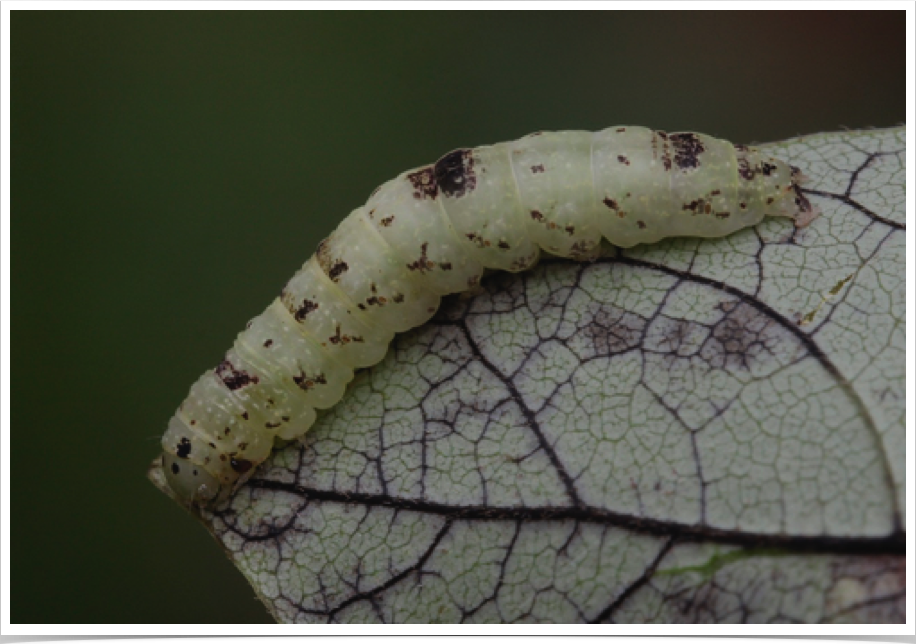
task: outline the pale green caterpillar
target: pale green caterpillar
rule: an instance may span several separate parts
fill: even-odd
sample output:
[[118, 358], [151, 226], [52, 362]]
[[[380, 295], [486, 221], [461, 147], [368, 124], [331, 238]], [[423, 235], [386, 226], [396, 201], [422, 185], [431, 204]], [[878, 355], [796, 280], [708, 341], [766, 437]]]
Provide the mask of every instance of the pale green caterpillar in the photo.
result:
[[536, 263], [541, 250], [585, 262], [598, 256], [602, 236], [621, 248], [675, 236], [720, 237], [760, 222], [766, 216], [791, 217], [804, 226], [815, 211], [799, 190], [800, 171], [755, 149], [694, 133], [669, 134], [631, 125], [596, 132], [542, 132], [512, 142], [451, 152], [432, 165], [409, 171], [376, 189], [366, 204], [351, 213], [286, 285], [280, 296], [240, 334], [222, 363], [199, 378], [170, 422], [162, 440], [164, 471], [173, 494], [186, 504], [203, 506], [229, 497], [269, 455], [276, 439], [301, 438], [315, 421], [316, 411], [337, 404], [355, 370], [381, 361], [394, 334], [423, 324], [436, 312], [442, 296], [476, 287], [485, 268], [522, 272]]

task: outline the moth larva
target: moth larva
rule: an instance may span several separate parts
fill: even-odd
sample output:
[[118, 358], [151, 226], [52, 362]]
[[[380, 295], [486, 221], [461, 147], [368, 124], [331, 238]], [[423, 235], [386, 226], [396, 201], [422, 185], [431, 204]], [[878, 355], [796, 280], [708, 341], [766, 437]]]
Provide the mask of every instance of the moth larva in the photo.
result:
[[204, 505], [227, 498], [268, 456], [276, 439], [300, 438], [314, 422], [317, 410], [336, 405], [355, 370], [381, 361], [394, 334], [422, 324], [434, 314], [443, 295], [467, 290], [477, 285], [485, 267], [518, 272], [534, 265], [541, 250], [582, 261], [596, 258], [602, 237], [622, 248], [675, 236], [720, 237], [760, 222], [766, 216], [793, 217], [802, 226], [813, 216], [813, 209], [797, 187], [802, 177], [798, 170], [755, 149], [694, 133], [672, 134], [629, 125], [596, 132], [540, 132], [514, 142], [453, 151], [434, 164], [409, 171], [377, 188], [365, 205], [353, 211], [290, 280], [279, 297], [239, 335], [221, 364], [199, 378], [169, 424], [162, 440], [164, 469], [171, 491], [187, 505]]

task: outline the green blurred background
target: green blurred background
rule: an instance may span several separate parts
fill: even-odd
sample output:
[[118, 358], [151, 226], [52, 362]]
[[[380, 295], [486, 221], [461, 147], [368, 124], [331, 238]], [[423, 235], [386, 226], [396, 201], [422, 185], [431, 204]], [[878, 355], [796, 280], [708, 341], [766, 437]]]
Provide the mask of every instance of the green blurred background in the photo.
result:
[[167, 419], [199, 373], [217, 363], [245, 322], [263, 309], [334, 225], [383, 181], [457, 147], [509, 140], [539, 129], [599, 129], [619, 123], [704, 132], [739, 142], [764, 142], [813, 132], [901, 124], [905, 118], [905, 12], [292, 13], [288, 12], [12, 12], [12, 197], [18, 257], [13, 283], [28, 300], [16, 309], [17, 347], [12, 472], [13, 508], [12, 621], [17, 622], [270, 622], [250, 587], [200, 526], [145, 479]]

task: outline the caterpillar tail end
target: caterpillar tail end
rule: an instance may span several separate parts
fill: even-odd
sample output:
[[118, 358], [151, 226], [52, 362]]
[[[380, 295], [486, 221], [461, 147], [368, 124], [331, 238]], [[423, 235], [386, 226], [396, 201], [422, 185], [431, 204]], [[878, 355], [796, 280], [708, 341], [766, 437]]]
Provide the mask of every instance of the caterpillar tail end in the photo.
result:
[[811, 203], [802, 191], [801, 186], [811, 181], [797, 166], [790, 166], [791, 170], [792, 188], [794, 195], [795, 211], [792, 216], [795, 222], [796, 228], [805, 228], [821, 215], [821, 210]]

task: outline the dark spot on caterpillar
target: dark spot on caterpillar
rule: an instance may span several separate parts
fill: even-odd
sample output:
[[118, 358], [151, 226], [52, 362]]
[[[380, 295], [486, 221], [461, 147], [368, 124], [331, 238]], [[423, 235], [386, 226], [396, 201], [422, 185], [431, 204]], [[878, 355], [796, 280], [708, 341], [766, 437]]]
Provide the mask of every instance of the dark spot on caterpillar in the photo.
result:
[[534, 210], [530, 211], [531, 218], [535, 220], [535, 221], [542, 222], [544, 221], [544, 215], [540, 212], [537, 210]]
[[191, 419], [189, 424], [193, 426], [194, 424], [195, 426], [197, 421], [195, 419]]
[[242, 474], [248, 472], [252, 467], [252, 462], [248, 460], [244, 459], [240, 459], [232, 458], [230, 461], [230, 465], [235, 472]]
[[762, 171], [765, 176], [769, 176], [776, 170], [776, 166], [772, 164], [765, 162], [762, 165]]
[[224, 462], [228, 459], [227, 458], [225, 454], [220, 454], [220, 460]]
[[[392, 298], [395, 303], [401, 303], [405, 300], [405, 296], [403, 294], [397, 293]], [[384, 297], [380, 299], [384, 300]]]
[[721, 190], [717, 189], [710, 191], [710, 195], [715, 196], [721, 194]]
[[225, 435], [229, 435], [231, 433], [231, 429], [229, 427], [225, 427], [224, 429], [224, 433]]
[[452, 270], [452, 263], [450, 262], [444, 262], [439, 265], [442, 270]]
[[498, 242], [497, 246], [501, 249], [506, 250], [510, 249], [510, 245], [506, 242], [502, 240]]
[[273, 344], [273, 340], [271, 339], [267, 339], [263, 344], [263, 345], [265, 348], [269, 348]]
[[460, 149], [447, 154], [437, 161], [434, 167], [435, 180], [444, 195], [453, 198], [459, 198], [474, 190], [476, 186], [476, 175], [474, 171], [474, 164], [472, 151], [468, 149]]
[[745, 202], [741, 202], [740, 201], [739, 206], [742, 209], [746, 209], [747, 207], [746, 203]]
[[187, 458], [191, 451], [191, 444], [188, 438], [182, 437], [176, 447], [176, 453], [179, 458]]
[[654, 131], [651, 143], [653, 158], [654, 159], [658, 158], [658, 140], [662, 141], [662, 163], [665, 171], [670, 171], [672, 164], [671, 155], [668, 143], [668, 134], [662, 131]]
[[365, 305], [361, 303], [358, 303], [357, 305], [359, 309], [365, 311], [366, 309]]
[[436, 267], [436, 263], [428, 259], [427, 252], [429, 243], [425, 242], [421, 245], [421, 256], [413, 262], [406, 265], [409, 270], [414, 271], [418, 271], [422, 274]]
[[421, 200], [425, 198], [434, 199], [438, 196], [438, 187], [433, 167], [426, 167], [418, 171], [407, 175], [407, 179], [411, 184], [414, 190], [413, 195], [415, 199]]
[[774, 198], [770, 197], [768, 197], [766, 203], [767, 205], [771, 205], [774, 201]]
[[216, 449], [216, 445], [213, 443], [211, 442], [207, 444], [211, 447], [211, 448]]
[[569, 257], [578, 261], [584, 260], [593, 259], [594, 246], [590, 243], [586, 241], [577, 241], [569, 248]]
[[176, 475], [178, 474], [180, 469], [177, 463], [173, 462], [171, 466], [171, 471]]
[[689, 133], [670, 134], [670, 139], [674, 146], [675, 150], [675, 162], [680, 169], [690, 169], [700, 167], [699, 155], [705, 151], [705, 147], [700, 139], [696, 134]]
[[567, 225], [564, 230], [571, 236], [573, 235], [575, 231], [575, 227], [572, 225]]
[[603, 201], [604, 205], [613, 210], [617, 211], [619, 207], [617, 202], [610, 198], [604, 198]]
[[338, 277], [342, 274], [347, 271], [349, 267], [344, 261], [338, 260], [330, 269], [327, 273], [331, 280], [336, 282]]
[[284, 422], [289, 422], [290, 418], [289, 416], [282, 416], [281, 419]]
[[623, 155], [618, 155], [617, 160], [621, 163], [625, 164], [626, 165], [630, 165], [630, 161]]
[[755, 173], [746, 159], [738, 159], [738, 173], [741, 178], [749, 181], [754, 179]]
[[536, 253], [531, 256], [519, 258], [512, 262], [510, 266], [510, 270], [516, 271], [523, 270], [529, 268], [536, 257], [537, 253]]
[[722, 211], [724, 212], [717, 212], [716, 211], [715, 216], [720, 219], [725, 219], [730, 217], [730, 212], [726, 211]]
[[545, 170], [543, 165], [541, 164], [540, 164], [535, 166], [531, 166], [531, 172], [534, 173], [543, 173]]
[[307, 376], [300, 368], [300, 376], [293, 376], [293, 379], [296, 385], [302, 390], [307, 391], [313, 388], [317, 384], [327, 384], [326, 376], [320, 373], [313, 377]]
[[636, 222], [638, 227], [641, 229], [645, 229], [646, 227], [646, 226], [645, 222], [639, 220]]
[[303, 321], [309, 313], [319, 308], [318, 303], [305, 299], [302, 303], [296, 310], [294, 313], [294, 318], [299, 322]]
[[227, 360], [223, 360], [217, 367], [215, 372], [229, 390], [233, 391], [244, 387], [251, 384], [257, 384], [259, 380], [258, 376], [249, 374], [243, 371], [237, 369]]
[[243, 419], [247, 420], [249, 419], [249, 415], [247, 411], [244, 411], [241, 415]]
[[387, 227], [391, 225], [395, 218], [392, 214], [391, 216], [381, 219], [380, 223], [383, 227]]
[[488, 247], [491, 245], [489, 241], [484, 239], [479, 235], [475, 233], [467, 233], [466, 236], [469, 240], [475, 243], [479, 248], [483, 248]]
[[242, 442], [238, 444], [238, 447], [240, 451], [244, 451], [247, 448], [248, 444], [247, 442]]
[[335, 345], [342, 344], [340, 345], [345, 345], [351, 342], [364, 342], [363, 338], [359, 336], [349, 336], [341, 334], [341, 330], [340, 325], [337, 325], [335, 331], [336, 331], [335, 335], [328, 338], [331, 343]]

